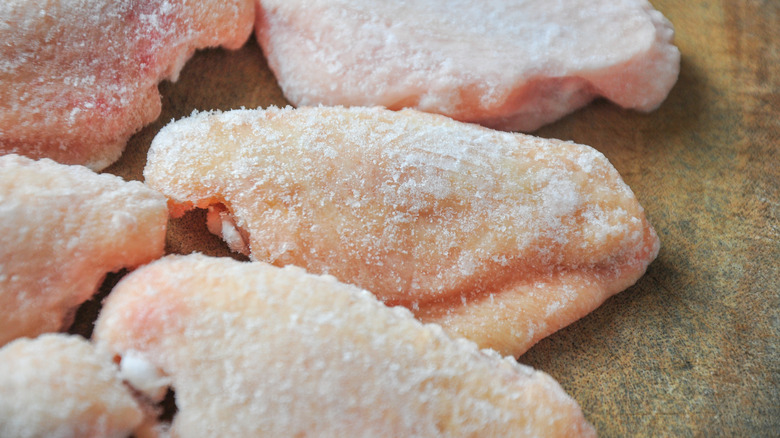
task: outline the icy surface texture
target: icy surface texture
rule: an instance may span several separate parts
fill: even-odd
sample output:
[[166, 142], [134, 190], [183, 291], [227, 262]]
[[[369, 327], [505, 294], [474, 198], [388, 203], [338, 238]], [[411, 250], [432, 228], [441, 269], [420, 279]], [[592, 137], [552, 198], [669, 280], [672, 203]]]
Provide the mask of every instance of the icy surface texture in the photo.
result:
[[93, 295], [107, 272], [140, 265], [162, 256], [164, 251], [167, 211], [166, 198], [139, 182], [126, 182], [114, 175], [99, 175], [82, 166], [62, 165], [47, 159], [36, 161], [16, 155], [0, 156], [0, 345], [20, 336], [31, 336], [67, 328], [74, 309]]
[[224, 210], [210, 220], [213, 230], [221, 228], [234, 248], [246, 248], [241, 239], [246, 238], [251, 258], [279, 265], [297, 264], [312, 272], [332, 274], [340, 280], [370, 290], [386, 303], [405, 305], [427, 321], [435, 321], [478, 342], [507, 354], [520, 354], [537, 340], [593, 310], [606, 298], [634, 283], [658, 251], [658, 239], [632, 192], [602, 154], [587, 146], [492, 130], [413, 110], [393, 111], [376, 108], [305, 108], [296, 109], [241, 110], [222, 113], [200, 113], [166, 126], [152, 143], [145, 172], [146, 182], [172, 199], [174, 215], [190, 208], [221, 204], [236, 224], [228, 227]]
[[313, 276], [296, 267], [277, 268], [264, 263], [192, 255], [170, 256], [134, 271], [122, 280], [111, 293], [95, 327], [96, 344], [122, 356], [127, 351], [144, 358], [169, 376], [175, 391], [178, 410], [172, 425], [173, 436], [369, 436], [373, 437], [424, 436], [563, 436], [594, 436], [593, 428], [585, 421], [578, 406], [551, 377], [491, 352], [479, 350], [473, 342], [451, 339], [436, 325], [422, 325], [404, 308], [387, 308], [366, 291], [336, 281], [332, 276]]
[[259, 0], [257, 37], [287, 98], [296, 105], [380, 105], [393, 109], [411, 107], [505, 130], [531, 131], [584, 105], [597, 96], [603, 96], [623, 107], [649, 111], [660, 105], [678, 78], [680, 52], [673, 44], [673, 26], [645, 0], [477, 0], [392, 2], [374, 0]]
[[0, 349], [0, 437], [9, 438], [62, 437], [106, 438], [110, 437], [123, 438], [129, 436], [133, 429], [142, 424], [143, 414], [131, 393], [118, 376], [118, 370], [110, 354], [96, 350], [90, 343], [80, 337], [60, 334], [46, 334], [34, 339], [18, 339]]
[[34, 158], [47, 157], [66, 164], [82, 164], [98, 171], [118, 159], [131, 135], [158, 117], [161, 105], [157, 84], [164, 79], [175, 79], [185, 62], [197, 48], [222, 45], [227, 48], [237, 48], [250, 36], [254, 17], [254, 0], [213, 0], [197, 1], [175, 0], [5, 0], [0, 3], [0, 148], [0, 154], [15, 153]]

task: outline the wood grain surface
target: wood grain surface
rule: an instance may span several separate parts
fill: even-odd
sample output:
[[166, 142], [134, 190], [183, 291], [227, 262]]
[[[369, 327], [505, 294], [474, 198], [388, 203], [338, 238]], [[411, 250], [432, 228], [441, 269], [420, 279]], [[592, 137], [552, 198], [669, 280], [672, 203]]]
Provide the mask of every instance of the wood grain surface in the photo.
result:
[[[542, 128], [536, 135], [566, 139], [589, 145], [605, 153], [633, 189], [662, 240], [662, 251], [645, 276], [633, 287], [607, 301], [600, 309], [540, 343], [518, 360], [552, 374], [581, 405], [586, 416], [604, 436], [780, 436], [780, 313], [780, 157], [780, 2], [776, 0], [693, 1], [655, 0], [653, 4], [673, 22], [683, 59], [679, 81], [659, 110], [647, 115], [624, 110], [600, 100], [554, 124]], [[171, 119], [187, 116], [194, 110], [249, 108], [287, 104], [257, 45], [252, 41], [238, 51], [209, 50], [198, 52], [187, 64], [177, 83], [161, 83], [163, 113], [159, 120], [133, 137], [122, 159], [106, 171], [140, 181], [148, 147], [157, 131]], [[170, 253], [204, 252], [215, 255], [231, 255], [222, 242], [207, 232], [202, 211], [171, 221], [167, 247]], [[81, 312], [73, 331], [88, 332], [95, 301]], [[104, 290], [119, 277], [110, 276]]]

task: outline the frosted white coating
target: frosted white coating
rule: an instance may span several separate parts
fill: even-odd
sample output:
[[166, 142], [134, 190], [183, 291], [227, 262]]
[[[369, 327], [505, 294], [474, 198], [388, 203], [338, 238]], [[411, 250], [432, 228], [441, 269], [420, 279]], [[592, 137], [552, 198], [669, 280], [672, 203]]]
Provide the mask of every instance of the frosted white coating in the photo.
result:
[[385, 307], [369, 293], [326, 276], [314, 276], [296, 267], [277, 268], [260, 262], [240, 262], [227, 258], [211, 258], [196, 254], [185, 256], [170, 256], [134, 271], [122, 280], [111, 293], [95, 326], [96, 344], [120, 355], [136, 350], [171, 378], [178, 409], [170, 429], [174, 436], [437, 436], [595, 436], [592, 427], [585, 421], [577, 404], [549, 376], [489, 351], [480, 351], [473, 342], [448, 337], [438, 325], [422, 325], [405, 309]]
[[254, 17], [254, 0], [217, 0], [197, 1], [175, 0], [5, 0], [0, 3], [0, 147], [0, 153], [16, 153], [34, 158], [48, 157], [67, 164], [83, 164], [95, 170], [102, 169], [118, 159], [129, 137], [159, 115], [161, 106], [157, 84], [164, 79], [175, 80], [184, 64], [196, 49], [221, 45], [227, 48], [239, 48], [250, 35]]
[[395, 109], [411, 107], [501, 129], [531, 131], [574, 110], [601, 95], [624, 107], [648, 112], [661, 104], [678, 78], [680, 52], [672, 43], [674, 32], [671, 23], [645, 0], [479, 0], [391, 2], [378, 0], [260, 0], [256, 36], [287, 98], [296, 105], [380, 105]]
[[82, 166], [59, 164], [47, 159], [36, 161], [13, 154], [0, 157], [0, 345], [20, 336], [34, 336], [42, 333], [67, 329], [73, 311], [96, 292], [106, 273], [140, 265], [163, 255], [167, 220], [167, 204], [163, 196], [138, 181], [127, 182], [111, 174], [100, 175]]
[[[635, 197], [603, 155], [588, 146], [497, 131], [413, 110], [391, 111], [378, 108], [306, 107], [297, 109], [238, 110], [222, 113], [198, 113], [164, 127], [153, 141], [144, 173], [147, 184], [171, 198], [174, 215], [191, 208], [218, 205], [249, 247], [250, 258], [282, 266], [292, 264], [366, 288], [388, 303], [412, 307], [417, 315], [508, 354], [520, 354], [540, 338], [588, 313], [605, 299], [635, 282], [658, 251], [658, 240]], [[542, 300], [569, 303], [532, 336], [508, 336], [516, 327], [544, 317]], [[526, 285], [538, 281], [548, 285], [544, 294], [533, 296]], [[500, 343], [484, 340], [488, 331], [503, 339]], [[490, 308], [507, 304], [506, 312], [490, 312]], [[446, 322], [463, 316], [468, 322]], [[474, 333], [463, 324], [480, 326]], [[485, 314], [471, 314], [482, 305]], [[563, 288], [573, 280], [579, 287]]]
[[140, 426], [144, 418], [140, 405], [134, 399], [130, 389], [123, 384], [110, 354], [97, 350], [82, 337], [59, 334], [46, 334], [34, 339], [20, 338], [0, 348], [0, 436], [7, 438], [33, 438], [37, 437], [70, 438], [120, 438], [129, 436], [136, 427]]

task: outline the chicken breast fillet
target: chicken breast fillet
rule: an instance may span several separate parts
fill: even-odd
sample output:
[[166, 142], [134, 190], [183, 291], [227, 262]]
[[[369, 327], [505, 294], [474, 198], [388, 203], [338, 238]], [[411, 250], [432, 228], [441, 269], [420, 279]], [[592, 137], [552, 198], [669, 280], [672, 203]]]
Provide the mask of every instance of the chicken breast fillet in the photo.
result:
[[62, 165], [47, 159], [36, 161], [15, 155], [0, 156], [0, 346], [20, 336], [34, 337], [39, 334], [67, 328], [76, 307], [91, 297], [97, 290], [106, 273], [146, 263], [163, 255], [168, 214], [165, 197], [138, 182], [126, 182], [114, 175], [99, 175], [82, 166]]
[[[438, 326], [419, 324], [405, 308], [387, 309], [369, 293], [331, 278], [312, 275], [296, 267], [278, 268], [259, 262], [239, 262], [229, 258], [212, 258], [196, 255], [170, 256], [139, 269], [125, 277], [110, 294], [95, 326], [95, 343], [121, 356], [123, 374], [140, 376], [129, 383], [155, 391], [147, 382], [168, 377], [174, 389], [178, 408], [171, 430], [173, 436], [391, 436], [594, 436], [577, 405], [551, 377], [491, 352], [480, 352], [474, 343], [448, 338]], [[146, 371], [135, 373], [131, 368], [157, 369], [158, 375]]]
[[185, 62], [197, 48], [216, 46], [238, 49], [251, 34], [254, 15], [254, 0], [212, 0], [189, 2], [182, 0], [54, 0], [5, 0], [0, 3], [0, 95], [0, 154], [15, 153], [34, 158], [47, 157], [66, 164], [83, 164], [95, 170], [103, 169], [119, 158], [129, 137], [159, 116], [161, 107], [157, 84], [164, 79], [175, 79]]
[[58, 438], [79, 437], [90, 438], [127, 437], [143, 423], [144, 415], [129, 389], [123, 384], [110, 354], [98, 351], [88, 342], [81, 337], [59, 334], [45, 334], [35, 339], [19, 338], [0, 349], [0, 436], [7, 438], [28, 438], [43, 437]]
[[624, 107], [648, 112], [661, 104], [678, 78], [680, 53], [672, 43], [674, 32], [671, 24], [645, 0], [455, 0], [418, 0], [402, 3], [372, 0], [259, 0], [256, 36], [286, 96], [294, 105], [380, 105], [393, 109], [410, 107], [504, 130], [532, 131], [569, 113], [600, 95]]
[[464, 336], [507, 355], [519, 355], [545, 336], [584, 316], [612, 295], [635, 283], [658, 253], [659, 241], [635, 196], [602, 154], [583, 145], [491, 130], [412, 110], [396, 112], [377, 108], [318, 108], [250, 110], [198, 114], [168, 125], [154, 138], [144, 173], [147, 183], [169, 197], [174, 216], [194, 207], [212, 207], [210, 229], [224, 236], [234, 249], [247, 252], [252, 259], [280, 265], [297, 265], [315, 273], [325, 273], [373, 292], [386, 304], [407, 306], [423, 321], [440, 323], [449, 333]]

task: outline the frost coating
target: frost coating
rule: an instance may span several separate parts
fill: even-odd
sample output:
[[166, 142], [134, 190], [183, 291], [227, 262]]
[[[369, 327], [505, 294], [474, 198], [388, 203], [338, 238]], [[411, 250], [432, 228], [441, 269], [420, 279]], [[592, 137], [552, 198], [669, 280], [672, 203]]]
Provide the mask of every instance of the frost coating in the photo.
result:
[[584, 419], [578, 405], [549, 376], [491, 352], [480, 352], [473, 342], [449, 338], [437, 325], [423, 325], [403, 309], [388, 309], [367, 292], [336, 281], [332, 277], [311, 275], [296, 267], [277, 268], [263, 263], [193, 255], [165, 257], [127, 275], [110, 294], [95, 326], [95, 343], [117, 355], [136, 350], [171, 378], [179, 409], [170, 428], [173, 436], [369, 436], [384, 437], [429, 436], [473, 437], [494, 436], [531, 437], [538, 436], [559, 437], [595, 436], [593, 429]]
[[[374, 108], [307, 108], [199, 113], [165, 127], [153, 141], [144, 173], [148, 184], [172, 199], [175, 213], [194, 207], [223, 204], [237, 230], [246, 234], [251, 258], [281, 265], [294, 264], [370, 290], [387, 303], [408, 306], [419, 316], [459, 332], [467, 325], [479, 324], [467, 334], [482, 345], [518, 354], [538, 339], [586, 314], [608, 297], [636, 281], [657, 251], [657, 237], [632, 193], [603, 155], [588, 146], [496, 131], [413, 110], [396, 112]], [[569, 306], [546, 320], [538, 300], [563, 302]], [[530, 321], [547, 329], [504, 337]], [[484, 305], [484, 315], [465, 316], [468, 322], [450, 319], [461, 311], [469, 314]], [[549, 286], [544, 294], [532, 294], [527, 285], [538, 282]], [[501, 342], [479, 340], [500, 333]], [[488, 310], [503, 306], [506, 315]]]
[[34, 339], [20, 338], [0, 349], [0, 436], [17, 438], [36, 437], [85, 437], [89, 438], [108, 437], [120, 438], [129, 436], [143, 422], [143, 412], [130, 391], [122, 382], [110, 355], [95, 348], [83, 338], [59, 334], [46, 334]]
[[0, 156], [0, 345], [20, 336], [35, 336], [42, 333], [67, 329], [71, 312], [95, 293], [106, 273], [126, 267], [132, 268], [162, 256], [164, 252], [167, 212], [166, 201], [163, 196], [137, 181], [127, 182], [116, 176], [107, 174], [99, 175], [84, 167], [63, 165], [47, 159], [36, 161], [15, 155]]
[[479, 0], [422, 0], [401, 3], [376, 0], [260, 0], [256, 36], [287, 98], [296, 105], [380, 105], [393, 109], [410, 107], [505, 130], [532, 131], [584, 105], [599, 95], [627, 108], [649, 111], [660, 105], [678, 78], [680, 53], [672, 43], [674, 33], [671, 23], [645, 0]]
[[47, 157], [66, 164], [83, 164], [95, 170], [105, 168], [119, 157], [129, 137], [159, 116], [161, 103], [156, 84], [164, 79], [175, 80], [184, 64], [196, 49], [221, 45], [227, 48], [239, 48], [250, 35], [254, 16], [253, 0], [205, 1], [168, 0], [53, 0], [3, 0], [0, 6], [0, 154], [15, 153], [34, 158]]

